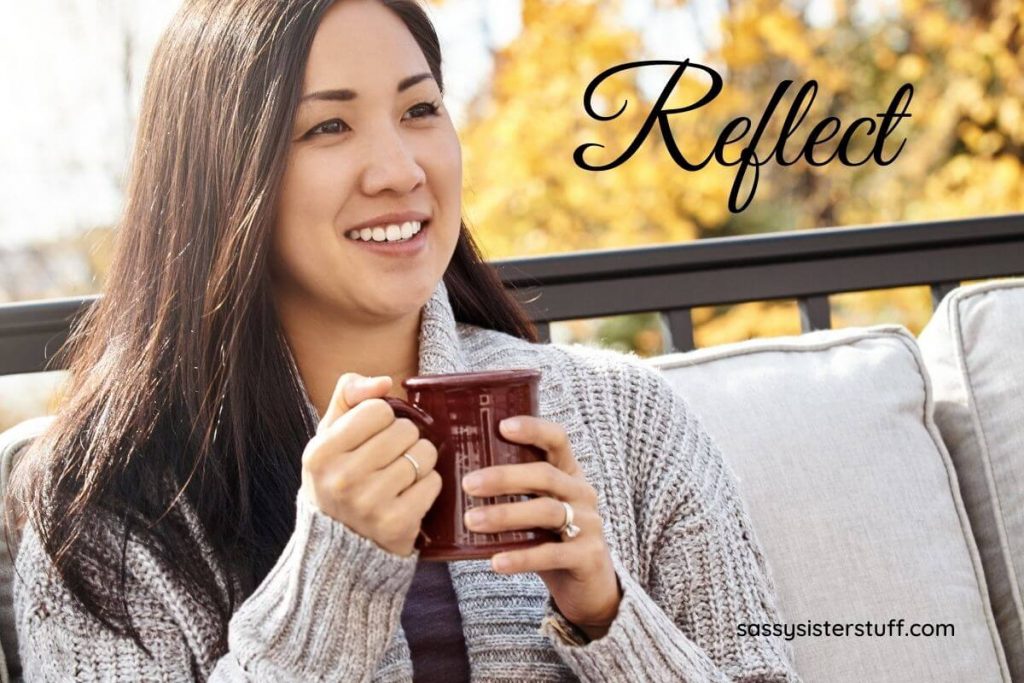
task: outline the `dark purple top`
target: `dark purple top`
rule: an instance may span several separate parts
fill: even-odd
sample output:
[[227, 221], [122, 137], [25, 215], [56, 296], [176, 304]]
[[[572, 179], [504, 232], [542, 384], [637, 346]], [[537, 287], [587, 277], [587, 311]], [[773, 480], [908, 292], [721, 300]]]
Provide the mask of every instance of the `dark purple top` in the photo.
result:
[[416, 683], [442, 681], [454, 683], [469, 683], [469, 666], [458, 603], [446, 562], [419, 561], [403, 607], [401, 622], [410, 648], [413, 665], [413, 678]]

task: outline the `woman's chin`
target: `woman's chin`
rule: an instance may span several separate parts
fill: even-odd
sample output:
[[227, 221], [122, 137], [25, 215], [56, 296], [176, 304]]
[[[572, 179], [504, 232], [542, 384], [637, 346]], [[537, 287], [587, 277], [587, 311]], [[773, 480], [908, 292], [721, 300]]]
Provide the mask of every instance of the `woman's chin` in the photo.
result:
[[401, 282], [387, 283], [384, 276], [373, 281], [379, 288], [372, 292], [367, 294], [364, 299], [369, 309], [384, 317], [391, 319], [398, 318], [418, 312], [431, 297], [437, 285], [437, 280], [418, 279], [414, 282], [411, 278], [402, 278]]

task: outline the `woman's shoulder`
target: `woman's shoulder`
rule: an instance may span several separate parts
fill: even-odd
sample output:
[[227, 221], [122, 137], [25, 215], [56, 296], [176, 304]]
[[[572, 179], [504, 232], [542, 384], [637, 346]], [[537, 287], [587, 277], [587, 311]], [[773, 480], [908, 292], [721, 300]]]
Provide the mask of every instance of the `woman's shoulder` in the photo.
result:
[[[135, 610], [161, 612], [167, 603], [187, 602], [197, 619], [204, 606], [192, 600], [186, 587], [180, 583], [167, 558], [150, 536], [139, 528], [127, 529], [123, 517], [108, 509], [95, 507], [79, 515], [75, 563], [80, 572], [80, 580], [96, 595], [105, 594], [124, 586], [126, 598]], [[66, 625], [80, 632], [91, 632], [98, 628], [95, 619], [87, 614], [60, 574], [35, 521], [28, 520], [21, 531], [14, 560], [15, 576], [12, 590], [19, 621], [59, 614]], [[187, 502], [181, 501], [175, 508], [188, 537], [194, 542], [186, 552], [190, 557], [180, 559], [190, 562], [212, 564], [205, 538], [197, 528]]]
[[629, 413], [632, 421], [644, 421], [658, 411], [676, 411], [684, 409], [684, 403], [659, 370], [634, 353], [576, 343], [536, 343], [499, 331], [466, 325], [462, 340], [471, 369], [477, 370], [525, 367], [541, 369], [545, 376], [541, 386], [551, 388], [555, 383], [564, 388], [563, 394], [588, 405], [605, 404], [611, 410]]
[[[12, 589], [16, 619], [20, 628], [31, 625], [35, 620], [47, 618], [51, 615], [59, 615], [65, 626], [75, 632], [87, 634], [98, 633], [97, 624], [84, 610], [60, 575], [35, 522], [28, 520], [21, 531], [14, 563], [14, 573]], [[89, 585], [101, 589], [110, 589], [118, 584], [122, 564], [118, 555], [120, 544], [116, 531], [116, 520], [107, 512], [98, 512], [91, 515], [87, 524], [83, 524], [80, 531], [83, 542], [80, 546], [88, 549], [88, 555], [79, 563], [83, 568], [82, 580]], [[137, 565], [138, 556], [133, 544], [127, 544], [125, 569]], [[138, 572], [128, 572], [128, 577], [136, 576]]]

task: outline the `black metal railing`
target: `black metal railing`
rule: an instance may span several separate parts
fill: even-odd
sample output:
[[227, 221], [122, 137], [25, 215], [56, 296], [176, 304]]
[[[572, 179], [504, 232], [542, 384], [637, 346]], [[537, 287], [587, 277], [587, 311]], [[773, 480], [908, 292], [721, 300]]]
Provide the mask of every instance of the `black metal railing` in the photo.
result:
[[934, 306], [961, 281], [1024, 274], [1024, 213], [970, 219], [801, 231], [702, 240], [682, 244], [621, 250], [603, 250], [494, 262], [506, 284], [519, 290], [535, 287], [540, 296], [523, 302], [547, 335], [547, 322], [656, 311], [663, 316], [674, 350], [693, 349], [691, 309], [695, 307], [795, 298], [800, 309], [802, 332], [831, 327], [829, 294], [917, 285], [930, 285]]
[[[552, 321], [659, 312], [671, 337], [669, 348], [682, 351], [694, 348], [691, 310], [695, 307], [795, 298], [800, 310], [802, 332], [830, 328], [830, 294], [917, 285], [930, 286], [934, 305], [961, 281], [1024, 274], [1024, 213], [970, 219], [800, 231], [737, 237], [714, 238], [674, 245], [596, 251], [492, 261], [507, 287], [514, 288], [547, 341]], [[59, 369], [45, 365], [66, 339], [72, 321], [99, 297], [91, 296], [0, 305], [0, 375]]]

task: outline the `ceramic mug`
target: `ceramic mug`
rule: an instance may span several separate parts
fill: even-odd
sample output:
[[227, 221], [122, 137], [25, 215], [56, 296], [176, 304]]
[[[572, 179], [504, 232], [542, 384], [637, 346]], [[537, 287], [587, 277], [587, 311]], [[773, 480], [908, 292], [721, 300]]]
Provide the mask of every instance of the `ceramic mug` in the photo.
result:
[[497, 552], [528, 547], [560, 539], [552, 529], [534, 529], [484, 533], [466, 530], [463, 520], [465, 511], [476, 506], [524, 501], [534, 496], [524, 494], [476, 498], [464, 493], [460, 482], [469, 472], [489, 466], [543, 461], [547, 458], [541, 448], [508, 441], [499, 432], [498, 426], [503, 419], [517, 415], [537, 415], [540, 371], [531, 369], [504, 370], [417, 376], [402, 381], [409, 401], [394, 397], [384, 397], [398, 417], [408, 418], [416, 424], [422, 437], [434, 444], [438, 452], [436, 469], [442, 478], [442, 487], [437, 499], [424, 517], [416, 543], [421, 559], [439, 561], [489, 558]]

